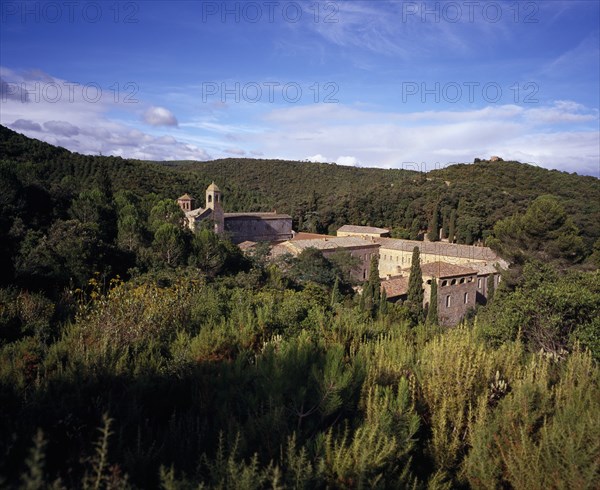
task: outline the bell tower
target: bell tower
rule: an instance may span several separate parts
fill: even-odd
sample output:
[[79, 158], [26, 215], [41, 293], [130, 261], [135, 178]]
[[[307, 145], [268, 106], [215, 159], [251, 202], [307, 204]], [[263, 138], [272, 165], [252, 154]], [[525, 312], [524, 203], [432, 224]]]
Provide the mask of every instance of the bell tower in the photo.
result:
[[212, 218], [214, 222], [214, 231], [216, 234], [220, 234], [224, 232], [224, 214], [222, 206], [222, 194], [219, 188], [213, 181], [206, 190], [206, 209], [212, 209]]

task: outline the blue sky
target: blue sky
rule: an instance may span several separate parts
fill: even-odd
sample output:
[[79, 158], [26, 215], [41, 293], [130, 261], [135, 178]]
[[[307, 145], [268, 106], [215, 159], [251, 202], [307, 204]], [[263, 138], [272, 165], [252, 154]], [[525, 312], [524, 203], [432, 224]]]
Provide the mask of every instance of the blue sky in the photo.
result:
[[426, 170], [494, 155], [547, 167], [600, 177], [600, 1], [348, 1], [240, 1], [26, 2], [1, 0], [0, 28], [1, 123], [25, 134], [84, 153], [148, 159], [209, 159], [237, 156], [335, 162], [339, 164]]

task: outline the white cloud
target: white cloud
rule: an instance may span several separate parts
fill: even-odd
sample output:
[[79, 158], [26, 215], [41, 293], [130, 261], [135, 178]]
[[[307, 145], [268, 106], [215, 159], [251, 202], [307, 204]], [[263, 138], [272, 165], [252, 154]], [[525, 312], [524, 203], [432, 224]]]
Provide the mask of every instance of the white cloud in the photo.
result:
[[144, 121], [149, 124], [153, 126], [178, 126], [178, 122], [176, 118], [172, 112], [167, 109], [163, 107], [157, 107], [153, 106], [146, 110], [143, 117]]
[[[114, 102], [114, 93], [108, 89], [104, 92], [91, 89], [86, 92], [84, 87], [38, 72], [18, 73], [5, 67], [0, 67], [1, 87], [3, 97], [1, 102], [0, 123], [28, 136], [84, 154], [99, 154], [151, 160], [206, 160], [211, 158], [208, 152], [200, 147], [167, 134], [151, 134], [137, 129], [135, 119], [136, 104], [119, 104]], [[164, 123], [169, 121], [168, 115], [161, 111], [152, 111], [154, 117], [161, 116]], [[118, 121], [110, 114], [116, 110], [124, 114], [125, 121]]]
[[[342, 105], [293, 107], [274, 110], [262, 119], [270, 125], [267, 138], [259, 134], [247, 141], [260, 149], [266, 154], [282, 158], [299, 159], [308, 154], [309, 161], [331, 161], [323, 155], [351, 155], [338, 157], [337, 163], [382, 167], [431, 169], [451, 163], [472, 162], [475, 157], [484, 158], [494, 155], [540, 165], [549, 168], [600, 176], [599, 161], [600, 134], [597, 130], [598, 112], [571, 101], [559, 101], [548, 106], [524, 107], [514, 105], [490, 106], [475, 110], [453, 111], [427, 111], [406, 113], [363, 110]], [[551, 127], [550, 122], [558, 122], [561, 126]]]
[[320, 154], [317, 154], [306, 158], [307, 161], [315, 163], [326, 163], [330, 160]]
[[352, 156], [339, 156], [341, 157], [337, 158], [336, 163], [339, 165], [351, 166], [355, 166], [359, 165], [359, 163], [358, 159]]

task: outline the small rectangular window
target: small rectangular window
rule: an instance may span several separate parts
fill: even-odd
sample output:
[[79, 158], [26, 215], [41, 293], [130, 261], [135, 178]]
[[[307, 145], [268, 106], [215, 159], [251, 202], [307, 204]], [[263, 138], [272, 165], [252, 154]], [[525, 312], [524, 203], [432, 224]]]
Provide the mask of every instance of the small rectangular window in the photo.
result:
[[446, 307], [449, 308], [451, 304], [451, 297], [452, 296], [448, 295], [446, 297]]
[[465, 292], [464, 295], [464, 303], [467, 304], [468, 302], [469, 295], [468, 292]]
[[482, 285], [482, 279], [480, 278], [478, 278], [478, 288], [480, 289]]

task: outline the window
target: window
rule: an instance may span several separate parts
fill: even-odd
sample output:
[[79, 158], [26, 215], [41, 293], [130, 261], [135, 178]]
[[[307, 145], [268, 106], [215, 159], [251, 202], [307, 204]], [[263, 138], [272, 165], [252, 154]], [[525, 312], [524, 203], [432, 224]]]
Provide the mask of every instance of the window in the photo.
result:
[[465, 281], [465, 279], [463, 278], [460, 279], [460, 284], [463, 284]]
[[467, 292], [465, 292], [464, 295], [464, 303], [467, 304], [468, 302], [469, 297], [469, 293]]
[[482, 279], [480, 278], [478, 278], [478, 284], [477, 286], [480, 290], [482, 286]]
[[451, 285], [455, 285], [456, 283], [456, 279], [452, 279], [451, 281]]
[[447, 294], [445, 302], [446, 306], [446, 308], [449, 308], [451, 304], [451, 297], [452, 296], [448, 295]]
[[447, 286], [447, 280], [443, 280], [445, 281], [442, 281], [442, 286]]

